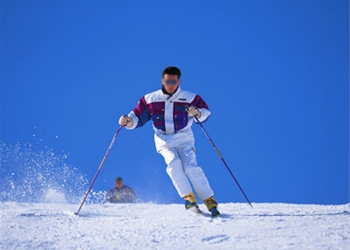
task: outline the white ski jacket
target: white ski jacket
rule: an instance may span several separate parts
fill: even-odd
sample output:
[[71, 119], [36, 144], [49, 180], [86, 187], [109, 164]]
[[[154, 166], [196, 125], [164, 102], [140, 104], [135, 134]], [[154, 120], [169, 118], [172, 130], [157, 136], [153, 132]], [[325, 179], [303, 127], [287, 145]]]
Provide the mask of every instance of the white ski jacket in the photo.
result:
[[200, 96], [191, 92], [183, 90], [179, 86], [175, 93], [171, 95], [167, 94], [163, 89], [158, 90], [151, 93], [147, 94], [141, 98], [134, 110], [130, 112], [128, 116], [133, 120], [133, 126], [126, 129], [134, 129], [142, 126], [150, 120], [152, 120], [155, 133], [154, 138], [157, 151], [159, 152], [164, 148], [174, 148], [179, 147], [185, 144], [189, 144], [194, 145], [194, 137], [191, 127], [194, 119], [188, 115], [186, 109], [191, 106], [198, 108], [201, 113], [199, 120], [201, 122], [206, 121], [211, 114], [206, 103], [204, 101]]

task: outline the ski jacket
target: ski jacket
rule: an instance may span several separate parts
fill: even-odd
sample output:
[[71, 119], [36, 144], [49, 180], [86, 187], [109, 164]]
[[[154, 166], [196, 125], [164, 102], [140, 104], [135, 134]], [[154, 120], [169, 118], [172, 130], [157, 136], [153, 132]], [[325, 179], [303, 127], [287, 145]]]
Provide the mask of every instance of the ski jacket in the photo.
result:
[[177, 147], [189, 143], [194, 144], [194, 139], [191, 127], [194, 119], [188, 115], [187, 108], [191, 106], [198, 108], [201, 113], [199, 120], [201, 122], [206, 121], [211, 114], [205, 101], [198, 95], [189, 91], [181, 90], [180, 85], [174, 94], [170, 95], [166, 93], [161, 89], [145, 95], [139, 101], [134, 110], [130, 112], [128, 116], [133, 120], [133, 126], [127, 129], [134, 129], [142, 126], [149, 121], [152, 120], [153, 128], [155, 132], [155, 144], [158, 152], [164, 148]]
[[132, 188], [128, 187], [130, 186], [124, 186], [120, 188], [115, 187], [109, 190], [106, 194], [106, 201], [104, 202], [115, 203], [135, 203], [136, 201], [136, 197], [135, 193]]

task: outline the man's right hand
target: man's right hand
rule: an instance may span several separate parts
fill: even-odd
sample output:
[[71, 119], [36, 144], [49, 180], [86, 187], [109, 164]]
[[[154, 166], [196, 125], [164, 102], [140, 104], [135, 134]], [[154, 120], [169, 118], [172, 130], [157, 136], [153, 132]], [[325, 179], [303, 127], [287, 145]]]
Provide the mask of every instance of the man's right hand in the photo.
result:
[[128, 127], [128, 128], [132, 127], [133, 123], [132, 119], [129, 117], [125, 115], [121, 116], [119, 120], [119, 124], [122, 126]]

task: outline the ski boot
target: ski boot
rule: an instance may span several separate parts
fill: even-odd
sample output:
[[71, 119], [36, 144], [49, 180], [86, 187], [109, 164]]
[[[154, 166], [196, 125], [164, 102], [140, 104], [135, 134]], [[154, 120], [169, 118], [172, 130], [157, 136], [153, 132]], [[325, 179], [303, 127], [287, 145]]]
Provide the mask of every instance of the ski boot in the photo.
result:
[[196, 200], [196, 198], [193, 192], [190, 192], [190, 193], [184, 196], [185, 202], [185, 207], [187, 210], [191, 210], [195, 212], [200, 212], [198, 204]]
[[203, 201], [207, 208], [211, 213], [212, 216], [215, 217], [219, 215], [220, 214], [218, 210], [217, 209], [218, 204], [214, 199], [213, 197], [210, 197], [204, 200]]

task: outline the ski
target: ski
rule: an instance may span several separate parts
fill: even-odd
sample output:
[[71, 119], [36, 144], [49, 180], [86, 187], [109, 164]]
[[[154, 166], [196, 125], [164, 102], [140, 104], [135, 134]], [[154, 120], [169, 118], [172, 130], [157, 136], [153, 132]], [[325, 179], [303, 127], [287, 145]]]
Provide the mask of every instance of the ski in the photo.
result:
[[197, 206], [193, 206], [190, 208], [186, 210], [188, 210], [194, 213], [199, 214], [204, 214], [204, 212]]
[[219, 216], [220, 214], [217, 210], [213, 211], [211, 211], [211, 214], [206, 213], [201, 210], [198, 206], [194, 206], [192, 207], [188, 209], [186, 209], [196, 214], [198, 214], [208, 217], [215, 218]]

